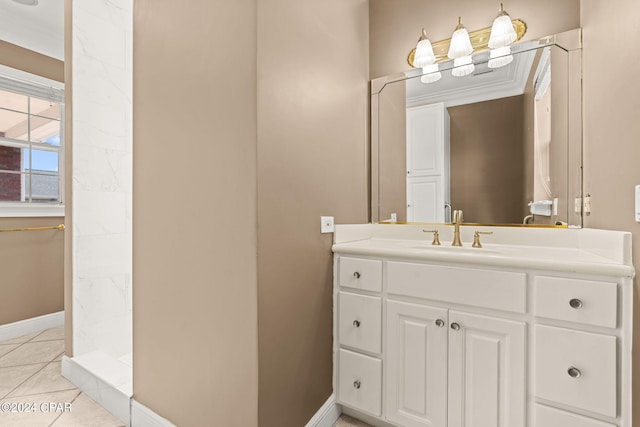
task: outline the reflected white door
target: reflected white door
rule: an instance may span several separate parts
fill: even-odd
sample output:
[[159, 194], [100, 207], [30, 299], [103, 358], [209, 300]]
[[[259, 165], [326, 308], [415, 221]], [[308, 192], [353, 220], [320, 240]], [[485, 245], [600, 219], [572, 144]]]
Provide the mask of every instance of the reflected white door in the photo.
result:
[[442, 177], [438, 176], [407, 178], [407, 222], [445, 222], [444, 200], [442, 184]]
[[449, 203], [449, 115], [443, 103], [408, 108], [406, 116], [407, 154], [407, 221], [412, 222], [445, 222], [445, 204]]

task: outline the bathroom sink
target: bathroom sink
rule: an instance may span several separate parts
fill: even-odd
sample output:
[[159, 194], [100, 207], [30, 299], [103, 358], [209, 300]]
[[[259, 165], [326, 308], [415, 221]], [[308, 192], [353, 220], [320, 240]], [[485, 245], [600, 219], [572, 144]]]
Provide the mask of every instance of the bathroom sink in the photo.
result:
[[439, 252], [444, 253], [459, 253], [463, 254], [484, 255], [499, 255], [503, 253], [498, 250], [494, 249], [490, 249], [485, 247], [482, 248], [464, 247], [451, 246], [444, 244], [440, 246], [435, 245], [425, 244], [426, 245], [412, 246], [412, 249], [416, 249]]

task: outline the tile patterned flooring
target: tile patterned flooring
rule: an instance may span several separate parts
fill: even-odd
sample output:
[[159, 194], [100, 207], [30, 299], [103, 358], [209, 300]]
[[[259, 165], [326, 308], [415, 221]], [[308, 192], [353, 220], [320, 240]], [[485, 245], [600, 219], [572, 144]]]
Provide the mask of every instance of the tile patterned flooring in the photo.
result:
[[61, 359], [64, 352], [64, 329], [60, 327], [30, 334], [25, 336], [0, 342], [0, 427], [119, 427], [125, 425], [110, 414], [78, 389], [61, 375]]
[[[110, 414], [61, 375], [61, 359], [64, 352], [64, 329], [59, 327], [0, 342], [0, 427], [124, 427], [124, 424]], [[343, 414], [333, 427], [371, 427], [370, 425]], [[65, 411], [65, 406], [70, 404], [70, 409]]]

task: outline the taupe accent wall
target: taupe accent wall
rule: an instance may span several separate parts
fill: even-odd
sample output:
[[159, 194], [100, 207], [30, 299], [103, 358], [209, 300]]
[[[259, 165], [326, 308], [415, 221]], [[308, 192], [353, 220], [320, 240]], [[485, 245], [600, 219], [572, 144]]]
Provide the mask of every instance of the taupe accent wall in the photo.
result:
[[[0, 233], [0, 266], [3, 298], [0, 299], [0, 325], [6, 324], [64, 310], [63, 298], [64, 294], [64, 233], [59, 231], [36, 231], [30, 232]], [[64, 82], [64, 62], [0, 40], [0, 64], [58, 81]], [[42, 218], [23, 217], [19, 218], [0, 218], [0, 229], [48, 226], [53, 226], [66, 222], [63, 217]]]
[[258, 395], [256, 154], [256, 0], [196, 0], [185, 4], [171, 0], [136, 0], [134, 14], [133, 251], [133, 379], [134, 399], [181, 427], [223, 426], [228, 427], [252, 427], [258, 424]]
[[[0, 298], [0, 325], [14, 322], [61, 311], [63, 310], [63, 256], [64, 232], [56, 230], [0, 233], [0, 265], [2, 298]], [[51, 218], [0, 218], [0, 229], [15, 228], [54, 226], [64, 222], [64, 218], [57, 217]]]
[[5, 41], [0, 40], [0, 63], [7, 66], [56, 81], [65, 82], [65, 77], [64, 62], [56, 59]]
[[[629, 231], [633, 233], [633, 261], [636, 268], [640, 267], [640, 223], [634, 222], [634, 186], [640, 183], [640, 119], [640, 62], [624, 50], [628, 44], [640, 39], [640, 27], [637, 20], [640, 15], [640, 3], [636, 0], [622, 0], [615, 2], [615, 8], [611, 3], [598, 0], [581, 0], [581, 8], [583, 35], [583, 95], [584, 149], [584, 190], [591, 195], [591, 215], [585, 218], [585, 227]], [[640, 425], [640, 302], [636, 276], [634, 298], [634, 339], [633, 394], [634, 398], [633, 425]]]
[[[421, 27], [425, 28], [432, 42], [450, 38], [457, 24], [457, 18], [461, 15], [463, 24], [471, 31], [491, 26], [498, 12], [499, 2], [492, 0], [429, 1], [422, 0], [370, 0], [370, 73], [371, 79], [404, 71], [410, 68], [406, 60], [408, 54], [415, 46], [420, 35]], [[531, 40], [580, 27], [580, 0], [512, 0], [505, 3], [505, 9], [513, 19], [520, 18], [527, 23], [528, 29], [524, 39]]]
[[490, 224], [495, 223], [504, 224], [521, 223], [528, 210], [527, 206], [523, 201], [523, 196], [526, 192], [525, 183], [525, 144], [523, 144], [524, 128], [524, 95], [447, 108], [450, 118], [450, 166], [451, 204], [454, 209], [463, 209], [465, 222]]
[[259, 0], [258, 5], [258, 235], [259, 349], [259, 427], [302, 427], [332, 394], [332, 234], [320, 234], [320, 215], [333, 215], [337, 224], [367, 223], [368, 204], [366, 195], [368, 107], [368, 2], [364, 0], [291, 1], [283, 0]]

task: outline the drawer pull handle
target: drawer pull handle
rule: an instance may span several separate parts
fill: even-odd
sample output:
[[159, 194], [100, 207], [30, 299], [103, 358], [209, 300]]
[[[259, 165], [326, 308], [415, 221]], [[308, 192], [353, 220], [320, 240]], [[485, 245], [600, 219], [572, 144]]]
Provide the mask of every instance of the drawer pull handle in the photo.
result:
[[354, 388], [359, 389], [361, 388], [361, 384], [360, 380], [355, 380], [353, 383]]
[[460, 330], [460, 326], [459, 324], [454, 322], [454, 323], [451, 324], [451, 329], [455, 330], [456, 331]]
[[574, 309], [578, 309], [582, 308], [583, 304], [583, 302], [579, 299], [572, 299], [569, 301], [569, 305]]
[[357, 279], [359, 279], [361, 276], [362, 275], [358, 272], [354, 272], [353, 276]]
[[567, 372], [568, 372], [569, 376], [575, 379], [579, 378], [582, 374], [580, 370], [580, 369], [574, 367], [570, 367]]
[[444, 321], [441, 319], [437, 319], [435, 322], [436, 326], [440, 328], [444, 327]]
[[361, 322], [359, 320], [355, 320], [354, 319], [353, 324], [356, 328], [360, 327]]

